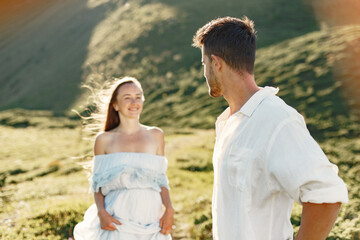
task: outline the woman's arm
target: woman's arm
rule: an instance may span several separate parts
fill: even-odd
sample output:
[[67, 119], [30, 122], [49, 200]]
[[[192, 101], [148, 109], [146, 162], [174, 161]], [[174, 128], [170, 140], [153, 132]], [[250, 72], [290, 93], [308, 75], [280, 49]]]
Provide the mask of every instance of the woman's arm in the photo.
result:
[[161, 196], [162, 202], [166, 209], [161, 219], [160, 220], [160, 227], [162, 228], [160, 232], [165, 235], [166, 235], [171, 233], [174, 219], [174, 210], [172, 206], [168, 189], [164, 187], [162, 187], [162, 190], [160, 194]]
[[[101, 188], [99, 188], [99, 191], [94, 193], [94, 198], [98, 211], [98, 215], [100, 219], [100, 221], [101, 229], [113, 231], [117, 229], [113, 223], [115, 223], [121, 225], [121, 223], [113, 217], [105, 210], [104, 205], [104, 196], [102, 193]], [[94, 150], [94, 154], [97, 155], [101, 154], [105, 154], [105, 147], [106, 141], [105, 137], [107, 137], [103, 134], [99, 134], [101, 135], [98, 135], [95, 141]]]
[[101, 187], [99, 190], [99, 192], [94, 193], [94, 197], [95, 201], [98, 211], [98, 215], [100, 219], [100, 221], [101, 229], [105, 230], [109, 230], [112, 231], [117, 230], [116, 226], [112, 223], [115, 223], [119, 225], [121, 225], [121, 224], [118, 220], [113, 217], [105, 210], [104, 205], [104, 196], [101, 191]]
[[[174, 220], [174, 208], [173, 208], [171, 203], [169, 191], [166, 187], [162, 187], [160, 193], [163, 205], [165, 206], [165, 211], [163, 215], [160, 220], [161, 233], [165, 235], [167, 235], [171, 233]], [[156, 134], [158, 145], [157, 151], [157, 155], [164, 155], [165, 150], [164, 132], [160, 129], [156, 129]]]

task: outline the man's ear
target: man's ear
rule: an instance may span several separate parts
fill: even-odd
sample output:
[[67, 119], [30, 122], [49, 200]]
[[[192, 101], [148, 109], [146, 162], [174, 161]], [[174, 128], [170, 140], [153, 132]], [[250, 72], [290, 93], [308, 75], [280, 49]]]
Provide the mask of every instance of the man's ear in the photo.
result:
[[217, 56], [213, 54], [211, 56], [212, 64], [214, 64], [214, 66], [217, 71], [221, 71], [223, 66], [222, 66], [224, 63], [223, 59], [218, 56]]

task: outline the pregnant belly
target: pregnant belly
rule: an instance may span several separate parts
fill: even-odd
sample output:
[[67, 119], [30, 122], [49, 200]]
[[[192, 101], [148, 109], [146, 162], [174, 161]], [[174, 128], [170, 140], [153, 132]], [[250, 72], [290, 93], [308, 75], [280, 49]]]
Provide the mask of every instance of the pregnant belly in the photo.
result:
[[122, 190], [113, 191], [106, 195], [105, 200], [105, 207], [107, 211], [115, 217], [121, 219], [144, 225], [150, 224], [156, 222], [158, 222], [161, 217], [162, 213], [162, 205], [160, 193], [156, 191], [149, 189], [120, 189]]

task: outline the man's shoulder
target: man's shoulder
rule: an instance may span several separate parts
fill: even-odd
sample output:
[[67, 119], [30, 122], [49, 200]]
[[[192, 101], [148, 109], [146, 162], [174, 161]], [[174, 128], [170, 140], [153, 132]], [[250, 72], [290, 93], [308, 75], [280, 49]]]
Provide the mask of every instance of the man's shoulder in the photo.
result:
[[265, 98], [259, 106], [256, 112], [257, 116], [257, 117], [261, 118], [266, 119], [266, 121], [276, 124], [288, 119], [303, 119], [302, 115], [294, 108], [287, 104], [284, 100], [277, 96], [270, 96], [266, 98]]

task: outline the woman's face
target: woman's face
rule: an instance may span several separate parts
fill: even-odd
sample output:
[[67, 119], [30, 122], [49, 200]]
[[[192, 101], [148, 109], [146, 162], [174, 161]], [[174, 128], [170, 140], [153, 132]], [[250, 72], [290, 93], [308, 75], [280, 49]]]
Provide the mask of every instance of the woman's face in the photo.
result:
[[114, 105], [115, 110], [118, 111], [121, 117], [130, 118], [136, 118], [138, 119], [142, 110], [143, 106], [143, 94], [140, 88], [135, 85], [134, 83], [126, 83], [120, 87]]

